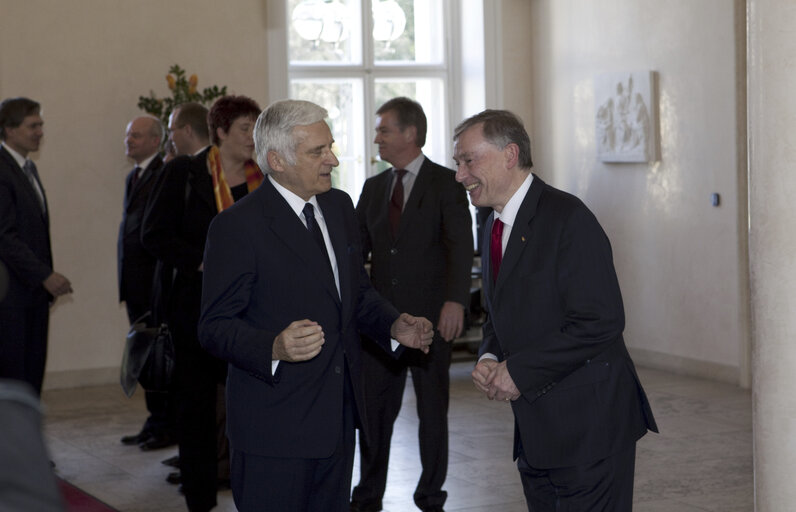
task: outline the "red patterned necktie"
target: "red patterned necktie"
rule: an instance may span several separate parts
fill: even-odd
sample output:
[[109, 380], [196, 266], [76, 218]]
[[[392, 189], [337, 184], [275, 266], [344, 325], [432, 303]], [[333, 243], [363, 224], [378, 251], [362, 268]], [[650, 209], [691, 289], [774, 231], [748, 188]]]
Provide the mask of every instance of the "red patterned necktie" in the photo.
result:
[[502, 260], [502, 237], [504, 224], [500, 219], [496, 218], [493, 223], [492, 228], [491, 235], [490, 258], [493, 282], [496, 282], [499, 270]]
[[394, 170], [396, 178], [389, 206], [389, 220], [391, 233], [394, 239], [395, 238], [398, 230], [401, 215], [404, 204], [404, 189], [402, 180], [407, 171], [403, 169], [398, 169]]

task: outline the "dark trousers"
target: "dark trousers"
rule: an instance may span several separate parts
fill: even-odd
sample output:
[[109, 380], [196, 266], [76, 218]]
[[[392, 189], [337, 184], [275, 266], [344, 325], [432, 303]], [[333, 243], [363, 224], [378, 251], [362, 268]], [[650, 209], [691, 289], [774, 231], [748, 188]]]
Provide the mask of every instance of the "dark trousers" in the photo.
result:
[[263, 457], [239, 451], [231, 444], [231, 484], [236, 507], [241, 512], [348, 512], [355, 446], [355, 422], [354, 401], [349, 374], [346, 369], [346, 386], [343, 411], [340, 420], [342, 424], [336, 448], [331, 457], [315, 459]]
[[449, 369], [451, 361], [451, 345], [436, 335], [427, 356], [418, 351], [406, 351], [397, 362], [368, 340], [363, 340], [363, 384], [367, 422], [367, 430], [360, 435], [360, 450], [361, 476], [359, 484], [353, 489], [352, 500], [363, 510], [380, 510], [385, 490], [393, 425], [400, 411], [405, 384], [407, 368], [410, 368], [416, 397], [419, 422], [419, 446], [422, 472], [414, 494], [414, 501], [419, 508], [443, 505], [448, 495], [442, 488], [447, 474], [448, 456], [448, 427], [447, 416], [449, 400]]
[[41, 298], [33, 306], [25, 307], [0, 307], [0, 378], [7, 378], [27, 382], [33, 389], [37, 395], [41, 396], [46, 360], [49, 317], [49, 302], [43, 293]]
[[[159, 437], [164, 436], [170, 437], [175, 435], [176, 409], [173, 393], [150, 391], [145, 390], [145, 401], [149, 416], [142, 427], [142, 431]], [[129, 321], [131, 325], [148, 311], [150, 310], [148, 301], [137, 301], [129, 297], [125, 302]]]
[[180, 471], [186, 504], [191, 512], [205, 512], [216, 506], [216, 495], [218, 484], [218, 440], [216, 434], [216, 410], [218, 382], [222, 381], [226, 364], [207, 353], [199, 343], [196, 328], [199, 318], [199, 305], [202, 295], [201, 275], [198, 279], [177, 281], [174, 285], [170, 302], [168, 320], [174, 342], [174, 357], [175, 389], [177, 404], [177, 439], [180, 455]]
[[579, 466], [549, 469], [537, 469], [530, 466], [522, 452], [517, 462], [529, 512], [628, 512], [632, 511], [636, 444], [632, 444], [623, 450], [596, 462]]

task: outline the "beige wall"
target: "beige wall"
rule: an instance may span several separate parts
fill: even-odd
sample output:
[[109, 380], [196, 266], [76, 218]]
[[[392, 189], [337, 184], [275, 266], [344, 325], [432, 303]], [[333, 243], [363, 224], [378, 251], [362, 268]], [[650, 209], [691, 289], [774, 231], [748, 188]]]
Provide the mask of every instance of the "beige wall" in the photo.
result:
[[796, 496], [793, 476], [796, 471], [796, 438], [793, 434], [796, 423], [796, 375], [796, 345], [793, 340], [796, 329], [796, 266], [793, 261], [796, 250], [796, 217], [793, 197], [796, 190], [796, 174], [792, 171], [796, 158], [796, 136], [792, 127], [796, 121], [796, 103], [793, 96], [793, 85], [796, 78], [796, 50], [793, 27], [796, 22], [796, 11], [792, 0], [749, 0], [749, 106], [750, 218], [751, 292], [753, 305], [754, 369], [753, 400], [755, 510], [759, 512], [776, 512], [793, 509]]
[[233, 0], [221, 3], [208, 0], [135, 0], [71, 0], [65, 3], [51, 0], [0, 0], [0, 97], [26, 95], [42, 103], [46, 137], [36, 160], [48, 195], [55, 266], [72, 280], [75, 295], [57, 303], [51, 315], [47, 387], [104, 381], [117, 377], [127, 320], [123, 307], [118, 304], [116, 277], [116, 239], [120, 218], [125, 173], [132, 167], [124, 157], [123, 137], [127, 121], [141, 112], [136, 107], [138, 96], [154, 90], [159, 97], [167, 95], [165, 76], [171, 64], [178, 63], [190, 73], [198, 74], [200, 88], [214, 84], [227, 85], [231, 93], [250, 95], [264, 106], [268, 97], [267, 78], [265, 7], [261, 0]]
[[[675, 0], [664, 4], [651, 0], [501, 0], [498, 14], [505, 25], [498, 30], [502, 49], [500, 105], [520, 113], [531, 131], [536, 171], [551, 184], [580, 196], [597, 214], [612, 241], [627, 314], [626, 338], [638, 362], [744, 382], [749, 319], [745, 246], [745, 171], [743, 120], [743, 2], [723, 0]], [[174, 62], [199, 75], [200, 85], [227, 84], [231, 92], [250, 95], [264, 106], [268, 98], [265, 1], [235, 0], [221, 4], [207, 0], [136, 0], [73, 0], [69, 2], [0, 0], [0, 97], [27, 95], [43, 102], [46, 136], [37, 161], [50, 201], [56, 267], [74, 282], [75, 295], [59, 302], [52, 312], [47, 387], [115, 380], [127, 323], [124, 309], [117, 302], [115, 248], [125, 174], [131, 166], [124, 158], [122, 140], [126, 121], [138, 114], [137, 97], [153, 89], [160, 96], [167, 94], [164, 76]], [[652, 164], [600, 164], [595, 159], [593, 79], [600, 72], [651, 69], [659, 72], [662, 161]], [[709, 205], [713, 191], [723, 196], [719, 209]]]
[[[737, 141], [744, 140], [743, 2], [722, 0], [677, 0], [663, 3], [656, 0], [534, 0], [510, 15], [503, 11], [510, 35], [524, 29], [531, 40], [526, 50], [512, 52], [505, 64], [505, 107], [528, 113], [528, 98], [532, 98], [532, 117], [524, 117], [531, 131], [536, 171], [547, 182], [579, 196], [593, 209], [611, 240], [626, 307], [626, 338], [637, 362], [747, 383], [748, 301], [745, 243], [745, 159]], [[606, 164], [596, 161], [594, 126], [594, 78], [602, 72], [650, 70], [658, 71], [662, 160], [648, 164]], [[721, 207], [711, 207], [711, 193], [721, 194]]]

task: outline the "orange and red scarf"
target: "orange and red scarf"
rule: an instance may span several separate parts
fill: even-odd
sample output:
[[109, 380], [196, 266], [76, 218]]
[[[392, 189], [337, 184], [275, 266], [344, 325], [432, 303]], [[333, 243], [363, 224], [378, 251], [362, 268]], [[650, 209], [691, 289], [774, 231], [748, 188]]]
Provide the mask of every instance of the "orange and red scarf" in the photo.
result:
[[[215, 198], [218, 211], [220, 212], [234, 204], [234, 199], [230, 188], [226, 181], [221, 162], [220, 152], [218, 147], [214, 145], [209, 151], [207, 159], [212, 179]], [[263, 174], [256, 163], [252, 159], [245, 163], [245, 169], [247, 188], [249, 193], [255, 190], [262, 182], [263, 178]]]

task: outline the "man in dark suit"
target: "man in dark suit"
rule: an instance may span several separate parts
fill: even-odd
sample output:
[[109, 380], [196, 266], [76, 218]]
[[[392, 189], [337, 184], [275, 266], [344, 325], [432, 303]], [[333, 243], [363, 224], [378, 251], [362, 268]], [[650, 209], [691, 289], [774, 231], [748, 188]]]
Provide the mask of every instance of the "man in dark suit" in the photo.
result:
[[326, 110], [307, 101], [288, 100], [274, 103], [259, 116], [254, 135], [258, 164], [268, 175], [259, 188], [215, 218], [208, 233], [199, 335], [205, 349], [229, 362], [227, 428], [232, 454], [232, 489], [237, 508], [243, 511], [344, 511], [348, 510], [356, 424], [365, 419], [361, 380], [361, 342], [357, 330], [366, 332], [387, 351], [394, 353], [398, 343], [427, 351], [433, 333], [429, 320], [399, 313], [372, 288], [365, 272], [353, 204], [346, 194], [331, 187], [331, 171], [339, 163], [332, 150], [333, 138], [325, 120]]
[[208, 226], [217, 212], [213, 191], [213, 183], [207, 167], [208, 147], [197, 155], [177, 156], [166, 164], [156, 185], [156, 193], [149, 201], [145, 215], [142, 236], [143, 244], [159, 259], [160, 317], [168, 323], [175, 347], [174, 396], [176, 403], [176, 426], [179, 449], [179, 477], [189, 510], [209, 510], [216, 505], [217, 473], [215, 450], [216, 415], [215, 407], [207, 408], [209, 401], [215, 403], [217, 382], [221, 371], [220, 362], [202, 350], [195, 335], [202, 290], [202, 257]]
[[49, 228], [49, 218], [46, 196], [35, 165], [28, 157], [29, 153], [38, 151], [43, 132], [43, 124], [38, 103], [27, 98], [9, 98], [0, 103], [0, 227], [0, 257], [9, 271], [8, 295], [0, 304], [0, 377], [26, 381], [40, 395], [43, 382], [46, 359], [49, 312], [50, 303], [58, 296], [73, 292], [68, 278], [53, 270]]
[[454, 141], [457, 180], [464, 185], [474, 206], [494, 208], [485, 228], [483, 285], [488, 315], [478, 362], [472, 374], [475, 385], [491, 399], [504, 400], [512, 406], [516, 422], [514, 452], [530, 511], [631, 511], [636, 441], [649, 430], [658, 431], [651, 410], [623, 340], [624, 311], [610, 244], [596, 218], [578, 198], [549, 186], [532, 173], [530, 141], [520, 119], [508, 111], [487, 110], [462, 122], [455, 130]]
[[420, 104], [408, 98], [398, 97], [387, 102], [377, 110], [375, 143], [379, 146], [380, 157], [394, 166], [366, 181], [356, 209], [361, 231], [364, 256], [371, 255], [371, 279], [375, 289], [400, 310], [430, 319], [438, 328], [428, 354], [408, 350], [397, 361], [371, 344], [365, 344], [363, 352], [363, 372], [368, 430], [360, 436], [361, 481], [353, 490], [351, 507], [353, 511], [380, 511], [385, 490], [393, 425], [400, 411], [407, 371], [411, 367], [419, 421], [419, 448], [423, 470], [414, 494], [415, 504], [424, 511], [442, 510], [447, 494], [442, 488], [446, 477], [448, 456], [448, 433], [449, 369], [451, 361], [451, 341], [462, 333], [464, 322], [464, 306], [468, 304], [473, 254], [472, 222], [465, 191], [455, 180], [454, 172], [431, 161], [423, 155], [427, 124], [426, 117]]
[[[160, 145], [163, 138], [163, 128], [159, 119], [149, 116], [143, 116], [133, 119], [127, 126], [125, 141], [126, 155], [135, 163], [134, 167], [126, 177], [122, 219], [117, 244], [117, 258], [119, 297], [125, 304], [129, 320], [131, 324], [151, 310], [152, 289], [157, 259], [141, 244], [141, 231], [146, 204], [154, 189], [154, 185], [163, 166], [163, 162], [159, 154]], [[138, 445], [143, 451], [158, 449], [175, 444], [173, 420], [169, 413], [168, 393], [145, 390], [146, 405], [150, 414], [139, 433], [122, 437], [121, 442], [128, 445]], [[145, 320], [152, 326], [152, 318]]]

